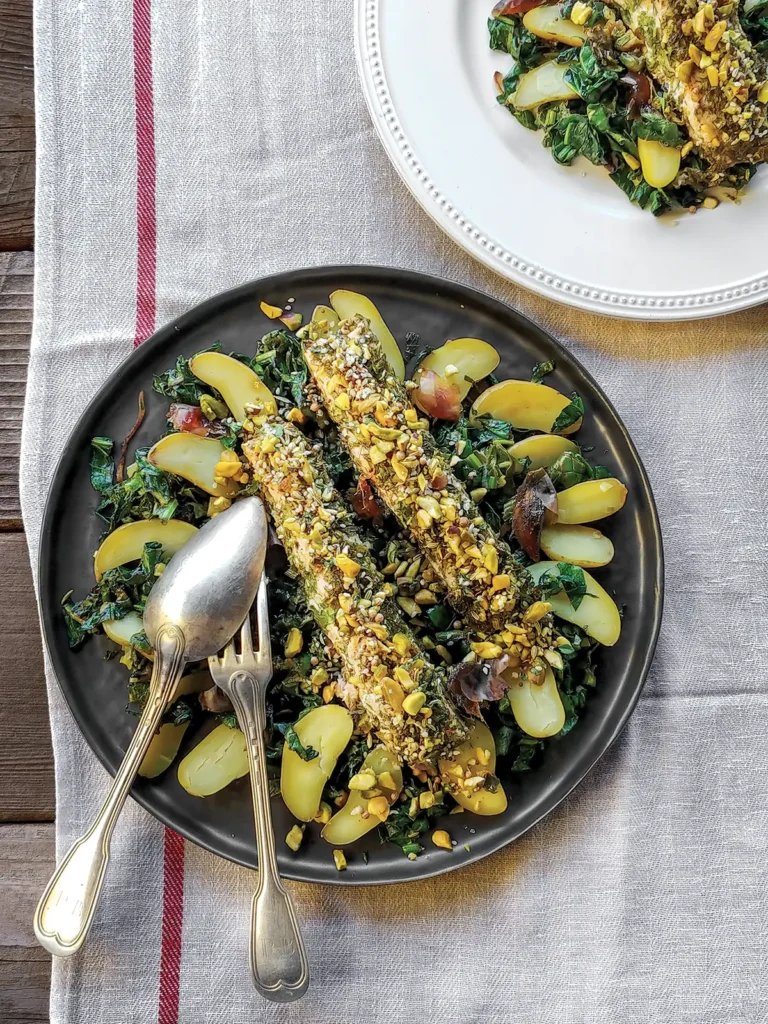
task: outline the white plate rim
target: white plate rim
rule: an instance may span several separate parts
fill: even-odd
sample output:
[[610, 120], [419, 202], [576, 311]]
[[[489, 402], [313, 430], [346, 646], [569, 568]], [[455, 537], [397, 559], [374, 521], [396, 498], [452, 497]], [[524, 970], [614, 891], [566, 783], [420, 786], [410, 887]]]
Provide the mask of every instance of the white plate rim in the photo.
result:
[[679, 292], [662, 296], [648, 293], [602, 289], [565, 276], [509, 250], [474, 224], [436, 186], [420, 159], [414, 142], [403, 130], [389, 87], [382, 57], [379, 25], [382, 0], [355, 0], [355, 47], [358, 69], [365, 99], [376, 131], [395, 169], [416, 200], [445, 233], [472, 256], [501, 276], [546, 298], [590, 312], [605, 316], [648, 321], [680, 321], [713, 317], [759, 305], [768, 298], [768, 274], [763, 273], [740, 283], [717, 289]]

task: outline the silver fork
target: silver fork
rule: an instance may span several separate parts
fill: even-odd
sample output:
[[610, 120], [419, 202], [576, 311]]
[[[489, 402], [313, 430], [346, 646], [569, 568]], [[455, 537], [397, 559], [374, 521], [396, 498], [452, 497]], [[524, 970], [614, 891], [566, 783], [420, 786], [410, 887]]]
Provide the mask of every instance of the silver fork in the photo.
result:
[[273, 670], [269, 625], [266, 576], [262, 576], [256, 599], [256, 617], [258, 633], [258, 649], [254, 651], [249, 616], [243, 623], [240, 634], [240, 654], [236, 652], [233, 640], [226, 646], [222, 657], [214, 656], [208, 659], [211, 675], [218, 686], [231, 700], [246, 741], [249, 763], [258, 860], [259, 882], [252, 902], [250, 945], [250, 962], [254, 986], [265, 998], [277, 1002], [288, 1002], [301, 998], [307, 990], [309, 979], [308, 963], [292, 900], [279, 877], [270, 803], [264, 734], [266, 723], [265, 695]]

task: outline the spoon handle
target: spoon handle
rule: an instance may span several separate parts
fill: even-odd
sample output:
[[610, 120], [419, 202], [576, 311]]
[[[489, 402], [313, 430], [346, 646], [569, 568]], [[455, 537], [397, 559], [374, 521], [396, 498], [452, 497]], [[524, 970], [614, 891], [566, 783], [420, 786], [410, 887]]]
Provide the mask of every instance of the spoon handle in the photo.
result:
[[252, 902], [250, 952], [251, 968], [254, 985], [261, 995], [274, 1002], [289, 1002], [302, 998], [309, 984], [309, 966], [292, 899], [279, 876], [271, 811], [264, 739], [266, 715], [264, 690], [250, 673], [241, 670], [234, 673], [230, 679], [229, 689], [239, 722], [245, 735], [249, 762], [258, 859], [259, 882]]
[[166, 624], [157, 633], [155, 658], [148, 698], [136, 730], [106, 798], [94, 822], [82, 838], [76, 841], [53, 875], [38, 905], [33, 921], [35, 934], [41, 945], [52, 954], [63, 957], [72, 955], [81, 947], [91, 924], [108, 863], [112, 833], [133, 781], [173, 694], [184, 667], [185, 637], [176, 625]]

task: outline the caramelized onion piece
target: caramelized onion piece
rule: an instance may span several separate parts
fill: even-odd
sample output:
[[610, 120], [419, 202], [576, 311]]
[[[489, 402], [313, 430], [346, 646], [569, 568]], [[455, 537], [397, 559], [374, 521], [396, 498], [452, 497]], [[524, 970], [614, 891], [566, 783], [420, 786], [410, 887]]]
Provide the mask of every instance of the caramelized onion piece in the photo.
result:
[[628, 71], [618, 80], [623, 84], [629, 87], [629, 97], [627, 107], [630, 116], [639, 117], [641, 108], [649, 103], [651, 95], [651, 84], [649, 79], [645, 74]]
[[502, 0], [494, 6], [492, 13], [492, 17], [507, 17], [522, 14], [537, 7], [544, 6], [550, 0]]
[[413, 391], [411, 396], [413, 403], [430, 417], [441, 420], [454, 421], [459, 418], [461, 411], [461, 404], [460, 391], [458, 385], [447, 380], [430, 369], [421, 369], [416, 376], [417, 388]]
[[535, 563], [540, 560], [540, 538], [542, 529], [545, 524], [549, 525], [557, 521], [557, 496], [553, 483], [544, 468], [529, 472], [517, 492], [513, 515], [513, 528], [515, 536], [522, 549]]

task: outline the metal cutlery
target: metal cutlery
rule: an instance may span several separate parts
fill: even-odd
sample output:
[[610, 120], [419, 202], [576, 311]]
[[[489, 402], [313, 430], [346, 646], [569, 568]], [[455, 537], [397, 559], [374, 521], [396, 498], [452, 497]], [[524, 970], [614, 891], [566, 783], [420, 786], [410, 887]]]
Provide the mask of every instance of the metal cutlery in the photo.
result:
[[261, 577], [256, 600], [257, 648], [254, 649], [250, 620], [247, 616], [240, 631], [240, 652], [236, 651], [234, 641], [228, 644], [221, 657], [209, 656], [208, 663], [213, 679], [233, 704], [241, 728], [245, 736], [249, 763], [258, 860], [259, 880], [252, 904], [250, 946], [250, 961], [254, 986], [265, 998], [277, 1002], [290, 1002], [303, 996], [309, 984], [308, 963], [292, 900], [281, 880], [278, 871], [270, 802], [264, 736], [266, 724], [266, 690], [273, 673], [269, 625], [266, 575]]
[[60, 863], [41, 899], [34, 917], [34, 930], [40, 944], [55, 956], [71, 956], [81, 947], [90, 926], [108, 865], [112, 832], [139, 767], [171, 701], [186, 663], [205, 659], [227, 643], [250, 610], [262, 575], [268, 535], [266, 514], [259, 498], [245, 498], [210, 521], [172, 558], [151, 591], [144, 612], [145, 633], [156, 652], [147, 701], [125, 757], [94, 823]]

